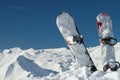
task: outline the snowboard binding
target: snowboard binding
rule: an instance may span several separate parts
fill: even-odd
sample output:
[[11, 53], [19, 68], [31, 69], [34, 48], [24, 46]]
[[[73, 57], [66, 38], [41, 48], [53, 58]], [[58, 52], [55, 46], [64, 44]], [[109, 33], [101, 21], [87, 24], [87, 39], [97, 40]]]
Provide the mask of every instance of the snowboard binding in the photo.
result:
[[83, 43], [83, 36], [76, 35], [78, 36], [70, 36], [66, 39], [66, 43], [70, 45], [80, 44]]
[[101, 43], [110, 45], [111, 46], [115, 45], [117, 43], [117, 39], [112, 37], [109, 37], [101, 39]]
[[113, 71], [117, 71], [120, 67], [120, 63], [116, 61], [109, 61], [111, 62], [106, 62], [108, 63], [104, 65], [103, 70], [103, 71], [107, 71], [109, 69]]
[[73, 42], [75, 42], [81, 44], [83, 41], [83, 36], [82, 35], [80, 36], [73, 36]]

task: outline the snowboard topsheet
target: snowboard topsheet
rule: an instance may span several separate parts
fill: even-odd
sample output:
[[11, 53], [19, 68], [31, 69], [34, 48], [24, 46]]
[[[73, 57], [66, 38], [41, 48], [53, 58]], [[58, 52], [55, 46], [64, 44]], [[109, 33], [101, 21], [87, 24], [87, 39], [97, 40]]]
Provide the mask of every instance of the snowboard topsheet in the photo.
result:
[[[79, 65], [80, 66], [90, 66], [94, 65], [94, 64], [86, 48], [82, 39], [82, 37], [79, 32], [74, 21], [72, 16], [68, 13], [66, 12], [65, 12], [61, 13], [61, 14], [57, 16], [57, 21], [56, 19], [57, 26], [59, 30], [64, 38], [68, 46], [72, 52], [73, 56], [74, 56], [76, 61]], [[78, 42], [75, 40], [74, 42], [74, 36], [77, 37]], [[79, 39], [81, 40], [78, 40]]]
[[111, 60], [115, 61], [115, 51], [114, 46], [116, 43], [117, 42], [115, 38], [114, 38], [112, 26], [112, 20], [110, 16], [109, 17], [108, 13], [103, 12], [103, 13], [98, 14], [96, 18], [97, 21], [98, 33], [100, 41], [101, 48], [101, 52], [103, 56], [103, 64], [110, 61]]

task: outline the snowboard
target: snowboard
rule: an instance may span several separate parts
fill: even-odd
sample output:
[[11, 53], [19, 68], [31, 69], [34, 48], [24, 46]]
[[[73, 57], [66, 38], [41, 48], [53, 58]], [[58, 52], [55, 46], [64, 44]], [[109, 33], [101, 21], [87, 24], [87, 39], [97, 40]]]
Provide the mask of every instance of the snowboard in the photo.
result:
[[[98, 33], [101, 49], [101, 53], [103, 57], [103, 62], [102, 60], [103, 65], [109, 65], [109, 63], [117, 63], [119, 65], [117, 61], [115, 59], [115, 51], [114, 46], [117, 42], [116, 38], [114, 36], [112, 26], [112, 20], [109, 14], [108, 16], [108, 13], [103, 13], [105, 12], [98, 14], [96, 18], [97, 24]], [[105, 67], [103, 67], [103, 70], [106, 71]], [[117, 69], [118, 68], [114, 69], [117, 70]]]
[[63, 12], [57, 16], [56, 23], [59, 30], [66, 42], [72, 53], [73, 57], [74, 57], [77, 64], [82, 67], [82, 66], [86, 66], [92, 69], [90, 70], [92, 71], [96, 71], [97, 69], [95, 66], [95, 65], [89, 54], [83, 41], [83, 36], [81, 35], [80, 34], [76, 26], [75, 22], [73, 18], [70, 14], [66, 12]]

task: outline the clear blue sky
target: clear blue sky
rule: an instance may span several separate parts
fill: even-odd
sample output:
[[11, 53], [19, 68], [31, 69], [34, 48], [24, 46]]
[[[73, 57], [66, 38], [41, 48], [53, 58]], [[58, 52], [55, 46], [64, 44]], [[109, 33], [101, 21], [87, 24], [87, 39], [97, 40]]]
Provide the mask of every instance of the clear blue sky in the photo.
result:
[[119, 0], [0, 0], [0, 49], [11, 48], [15, 47], [19, 47], [23, 49], [33, 48], [36, 49], [53, 48], [66, 47], [66, 44], [62, 36], [56, 26], [56, 18], [59, 13], [65, 11], [69, 12], [74, 18], [75, 21], [81, 34], [84, 35], [84, 40], [87, 47], [99, 46], [99, 43], [97, 31], [96, 22], [96, 16], [101, 12], [106, 12], [110, 14], [112, 18], [113, 22], [113, 29], [115, 37], [117, 37], [118, 41], [120, 41], [120, 15], [120, 4]]

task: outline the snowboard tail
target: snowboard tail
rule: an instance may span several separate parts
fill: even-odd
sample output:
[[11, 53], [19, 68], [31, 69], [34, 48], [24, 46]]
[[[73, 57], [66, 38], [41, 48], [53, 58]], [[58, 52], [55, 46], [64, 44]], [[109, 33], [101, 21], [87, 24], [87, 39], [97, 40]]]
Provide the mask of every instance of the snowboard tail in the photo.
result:
[[59, 15], [57, 17], [56, 23], [58, 28], [66, 42], [71, 51], [73, 56], [74, 56], [75, 60], [79, 65], [80, 66], [84, 66], [91, 67], [92, 72], [93, 71], [96, 71], [97, 69], [94, 64], [94, 63], [91, 58], [85, 46], [82, 35], [81, 36], [77, 28], [73, 18], [69, 13], [65, 12], [64, 12]]

